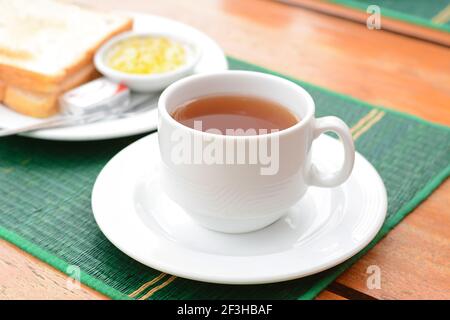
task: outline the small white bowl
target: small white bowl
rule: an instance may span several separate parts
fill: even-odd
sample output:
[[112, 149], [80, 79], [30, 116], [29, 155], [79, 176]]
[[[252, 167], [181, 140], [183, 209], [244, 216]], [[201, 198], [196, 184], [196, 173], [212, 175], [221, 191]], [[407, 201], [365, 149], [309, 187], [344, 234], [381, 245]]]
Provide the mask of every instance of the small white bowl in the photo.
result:
[[[199, 61], [201, 56], [201, 51], [199, 46], [188, 40], [172, 34], [145, 32], [135, 32], [131, 31], [122, 33], [112, 38], [99, 48], [94, 57], [94, 64], [98, 71], [108, 78], [116, 82], [120, 82], [128, 86], [132, 91], [143, 92], [151, 92], [160, 91], [164, 89], [169, 85], [174, 82], [193, 73], [195, 67]], [[147, 74], [135, 74], [122, 72], [114, 69], [108, 66], [105, 61], [107, 54], [115, 44], [128, 38], [139, 37], [163, 37], [171, 39], [180, 43], [186, 51], [187, 57], [186, 63], [178, 68], [167, 72]]]

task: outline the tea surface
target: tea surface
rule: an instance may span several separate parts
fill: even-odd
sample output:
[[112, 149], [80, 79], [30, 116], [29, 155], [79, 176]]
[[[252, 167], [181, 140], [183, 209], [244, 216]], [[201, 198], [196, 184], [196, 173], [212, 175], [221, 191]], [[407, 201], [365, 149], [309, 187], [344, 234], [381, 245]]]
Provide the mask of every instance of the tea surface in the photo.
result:
[[173, 118], [182, 124], [191, 128], [204, 131], [212, 129], [220, 130], [221, 134], [234, 135], [249, 135], [260, 134], [277, 130], [281, 131], [294, 125], [299, 122], [298, 117], [285, 107], [275, 102], [257, 97], [234, 95], [218, 95], [214, 96], [208, 96], [189, 101], [177, 107], [172, 114]]

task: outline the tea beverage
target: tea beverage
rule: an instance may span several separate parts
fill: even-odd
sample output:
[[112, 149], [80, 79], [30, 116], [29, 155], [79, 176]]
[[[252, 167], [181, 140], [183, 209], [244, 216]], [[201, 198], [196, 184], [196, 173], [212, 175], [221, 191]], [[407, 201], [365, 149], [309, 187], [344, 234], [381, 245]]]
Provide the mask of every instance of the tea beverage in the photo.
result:
[[[167, 196], [179, 206], [192, 218], [201, 225], [212, 230], [230, 233], [243, 233], [257, 230], [267, 226], [289, 213], [291, 208], [304, 196], [309, 186], [334, 187], [346, 181], [352, 171], [355, 155], [355, 151], [350, 130], [341, 119], [331, 116], [316, 119], [314, 101], [307, 91], [291, 81], [272, 75], [248, 71], [225, 71], [188, 76], [170, 85], [161, 95], [158, 102], [158, 143], [161, 157], [160, 182]], [[312, 143], [322, 134], [330, 131], [338, 134], [343, 150], [344, 160], [340, 169], [331, 171], [319, 169], [314, 163]], [[222, 135], [225, 129], [249, 129], [276, 129], [280, 132], [265, 134], [246, 134]], [[325, 161], [334, 161], [334, 154], [318, 154]], [[198, 129], [193, 123], [202, 120], [202, 128]]]
[[188, 101], [176, 108], [171, 115], [175, 120], [188, 127], [195, 129], [199, 129], [199, 123], [195, 126], [195, 121], [201, 121], [201, 130], [206, 131], [212, 129], [216, 129], [225, 135], [251, 135], [263, 133], [269, 133], [275, 130], [281, 131], [294, 125], [299, 122], [299, 118], [286, 108], [278, 103], [258, 97], [238, 95], [215, 95], [211, 96], [206, 96]]

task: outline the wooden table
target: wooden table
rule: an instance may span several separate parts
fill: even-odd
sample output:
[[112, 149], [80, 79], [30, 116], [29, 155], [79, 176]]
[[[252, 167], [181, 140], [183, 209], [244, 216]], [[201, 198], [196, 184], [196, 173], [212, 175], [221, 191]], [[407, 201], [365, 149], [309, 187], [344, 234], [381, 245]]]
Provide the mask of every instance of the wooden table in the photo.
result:
[[[382, 30], [369, 30], [363, 25], [308, 9], [294, 7], [272, 1], [228, 0], [219, 1], [205, 0], [189, 1], [168, 0], [140, 1], [136, 0], [114, 1], [101, 0], [95, 2], [95, 7], [144, 12], [170, 17], [198, 28], [217, 40], [228, 54], [366, 101], [414, 114], [431, 121], [450, 125], [450, 51], [448, 47]], [[418, 207], [368, 253], [319, 295], [317, 299], [450, 299], [450, 182], [446, 181], [423, 203]], [[106, 299], [102, 295], [85, 286], [70, 291], [66, 285], [67, 277], [51, 267], [4, 241], [0, 241], [0, 299]], [[369, 289], [366, 284], [367, 278], [367, 267], [375, 264], [381, 269], [381, 289]], [[91, 5], [93, 1], [79, 0], [78, 2]]]

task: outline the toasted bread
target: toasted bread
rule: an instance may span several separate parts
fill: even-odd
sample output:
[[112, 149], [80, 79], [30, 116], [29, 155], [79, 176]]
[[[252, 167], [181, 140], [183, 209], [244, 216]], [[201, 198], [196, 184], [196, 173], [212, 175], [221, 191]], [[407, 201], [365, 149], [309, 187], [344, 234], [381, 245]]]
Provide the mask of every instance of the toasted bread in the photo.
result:
[[[93, 68], [93, 56], [98, 47], [114, 35], [132, 28], [132, 20], [121, 15], [108, 13], [103, 13], [69, 4], [50, 0], [0, 0], [0, 83], [3, 82], [3, 100], [5, 104], [18, 111], [28, 115], [39, 116], [50, 115], [57, 111], [56, 97], [66, 90], [73, 87], [73, 83], [80, 84], [92, 78]], [[0, 99], [2, 95], [2, 88], [0, 84]]]
[[58, 98], [62, 92], [71, 89], [95, 78], [99, 76], [93, 65], [87, 65], [78, 72], [65, 79], [57, 91], [50, 93], [46, 93], [38, 92], [10, 85], [6, 86], [5, 85], [3, 102], [17, 112], [31, 116], [41, 118], [48, 117], [55, 114], [59, 111]]
[[14, 110], [18, 112], [29, 116], [41, 118], [48, 117], [57, 113], [58, 111], [58, 102], [57, 104], [58, 94], [39, 93], [23, 90], [19, 88], [11, 86], [8, 86], [5, 91], [4, 103]]

